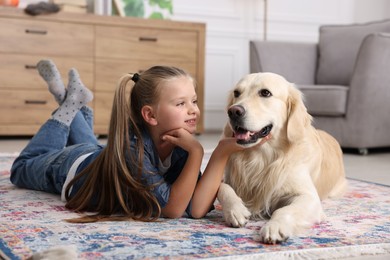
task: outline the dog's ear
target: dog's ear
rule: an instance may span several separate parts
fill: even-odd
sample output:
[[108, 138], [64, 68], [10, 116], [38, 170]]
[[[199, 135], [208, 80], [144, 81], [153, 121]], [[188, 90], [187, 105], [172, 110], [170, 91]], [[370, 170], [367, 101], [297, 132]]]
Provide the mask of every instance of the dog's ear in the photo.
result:
[[301, 93], [292, 83], [289, 88], [288, 107], [287, 131], [287, 137], [290, 142], [295, 142], [300, 140], [306, 135], [306, 131], [311, 124], [312, 117], [308, 113], [303, 101], [303, 97]]

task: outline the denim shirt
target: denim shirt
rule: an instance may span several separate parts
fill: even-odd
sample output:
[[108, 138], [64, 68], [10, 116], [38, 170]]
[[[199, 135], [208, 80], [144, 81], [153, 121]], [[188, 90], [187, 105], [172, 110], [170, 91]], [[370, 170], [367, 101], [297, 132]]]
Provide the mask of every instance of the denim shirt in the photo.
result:
[[[159, 169], [159, 157], [156, 149], [150, 135], [147, 131], [143, 131], [144, 153], [143, 163], [142, 178], [147, 185], [153, 185], [153, 193], [157, 199], [161, 207], [164, 208], [167, 204], [170, 196], [171, 186], [180, 174], [187, 160], [188, 156], [188, 152], [179, 147], [175, 147], [172, 153], [171, 160], [171, 164], [167, 171], [163, 174]], [[137, 150], [137, 138], [135, 135], [131, 135], [131, 151], [135, 153]], [[191, 217], [191, 201], [186, 209], [186, 213]], [[198, 181], [201, 176], [201, 172], [199, 172]]]

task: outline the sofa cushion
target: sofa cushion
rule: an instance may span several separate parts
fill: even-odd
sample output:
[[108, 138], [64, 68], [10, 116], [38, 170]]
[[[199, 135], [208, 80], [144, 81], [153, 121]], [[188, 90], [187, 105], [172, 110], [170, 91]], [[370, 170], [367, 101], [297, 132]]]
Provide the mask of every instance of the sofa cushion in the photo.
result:
[[364, 38], [370, 34], [376, 32], [390, 32], [390, 20], [385, 20], [368, 23], [347, 25], [329, 25], [321, 26], [319, 30], [319, 54], [318, 67], [316, 80], [316, 84], [349, 85], [354, 68], [355, 60], [361, 44]]
[[297, 88], [300, 89], [303, 94], [304, 98], [304, 102], [306, 106], [309, 113], [313, 116], [342, 116], [346, 114], [347, 101], [348, 91], [349, 88], [345, 86], [335, 85], [297, 85]]

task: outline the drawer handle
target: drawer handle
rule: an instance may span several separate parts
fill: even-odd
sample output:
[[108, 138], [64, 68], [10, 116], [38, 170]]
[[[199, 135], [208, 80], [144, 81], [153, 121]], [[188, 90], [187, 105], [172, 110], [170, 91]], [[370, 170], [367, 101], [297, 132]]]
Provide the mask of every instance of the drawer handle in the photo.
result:
[[158, 39], [155, 37], [139, 37], [139, 41], [152, 42], [157, 42]]
[[41, 100], [25, 100], [25, 104], [41, 105], [43, 105], [47, 104], [47, 101]]
[[38, 67], [35, 65], [25, 65], [25, 69], [35, 69]]
[[35, 30], [27, 29], [26, 28], [25, 33], [29, 34], [27, 33], [32, 34], [37, 34], [46, 35], [47, 33], [47, 31], [43, 30]]

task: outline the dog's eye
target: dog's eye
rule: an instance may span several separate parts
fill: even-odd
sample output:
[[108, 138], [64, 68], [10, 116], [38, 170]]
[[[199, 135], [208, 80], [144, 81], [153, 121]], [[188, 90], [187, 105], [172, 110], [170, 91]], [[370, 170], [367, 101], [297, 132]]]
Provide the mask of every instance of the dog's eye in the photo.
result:
[[264, 97], [271, 97], [272, 95], [272, 94], [269, 90], [265, 89], [262, 89], [258, 92], [259, 96]]
[[236, 90], [234, 90], [233, 94], [235, 98], [237, 98], [241, 95], [240, 91]]

